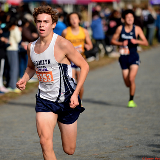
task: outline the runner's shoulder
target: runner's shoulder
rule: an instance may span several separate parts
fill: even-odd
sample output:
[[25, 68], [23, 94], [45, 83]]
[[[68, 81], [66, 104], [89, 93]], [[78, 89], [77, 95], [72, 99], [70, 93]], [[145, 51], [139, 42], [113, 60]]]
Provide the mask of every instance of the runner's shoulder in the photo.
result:
[[66, 33], [67, 32], [67, 28], [63, 30], [63, 33]]
[[135, 31], [137, 35], [141, 35], [144, 34], [142, 29], [140, 28], [142, 27], [136, 26], [135, 27]]
[[84, 29], [85, 34], [88, 34], [88, 30], [82, 27], [83, 31]]
[[58, 36], [57, 41], [57, 43], [55, 44], [59, 45], [57, 46], [63, 50], [64, 49], [66, 49], [72, 45], [71, 42], [61, 36]]
[[30, 50], [30, 48], [32, 43], [31, 41], [27, 46], [27, 50], [31, 51]]
[[122, 27], [124, 26], [121, 25], [117, 27], [117, 31], [119, 34], [122, 30]]
[[136, 25], [135, 24], [135, 29], [139, 31], [143, 30], [140, 28], [142, 27], [140, 27]]

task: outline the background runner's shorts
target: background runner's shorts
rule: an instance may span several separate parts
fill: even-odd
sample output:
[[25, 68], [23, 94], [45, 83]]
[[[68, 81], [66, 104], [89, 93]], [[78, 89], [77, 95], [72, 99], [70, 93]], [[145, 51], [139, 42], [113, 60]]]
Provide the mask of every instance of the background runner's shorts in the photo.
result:
[[121, 55], [119, 58], [119, 62], [122, 69], [122, 70], [127, 69], [129, 69], [130, 66], [134, 64], [139, 65], [140, 65], [140, 62], [138, 53], [132, 53], [128, 55]]
[[86, 108], [81, 107], [81, 101], [79, 97], [78, 96], [79, 105], [74, 108], [74, 109], [69, 106], [70, 101], [70, 97], [64, 102], [62, 103], [54, 102], [44, 99], [43, 99], [38, 96], [36, 96], [36, 106], [35, 108], [36, 112], [52, 112], [56, 114], [58, 114], [58, 121], [64, 124], [71, 124], [75, 122], [78, 118], [81, 112], [82, 113], [85, 109]]
[[80, 68], [77, 66], [72, 62], [71, 61], [71, 65], [72, 69], [74, 69], [78, 71], [80, 71]]

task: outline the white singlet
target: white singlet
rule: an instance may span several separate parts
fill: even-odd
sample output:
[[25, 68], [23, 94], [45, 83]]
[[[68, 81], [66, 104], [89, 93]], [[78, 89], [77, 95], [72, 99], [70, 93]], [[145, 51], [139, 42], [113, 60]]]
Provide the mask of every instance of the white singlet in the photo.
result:
[[64, 102], [67, 97], [72, 95], [75, 89], [76, 85], [73, 79], [72, 78], [72, 70], [71, 65], [64, 64], [60, 63], [57, 62], [54, 56], [54, 46], [58, 35], [54, 33], [53, 36], [52, 40], [48, 48], [43, 52], [39, 54], [35, 53], [34, 48], [37, 41], [37, 40], [31, 43], [30, 54], [31, 59], [35, 67], [36, 73], [39, 81], [39, 85], [38, 87], [39, 91], [38, 91], [37, 95], [44, 99], [46, 99], [55, 102], [60, 102], [58, 103]]

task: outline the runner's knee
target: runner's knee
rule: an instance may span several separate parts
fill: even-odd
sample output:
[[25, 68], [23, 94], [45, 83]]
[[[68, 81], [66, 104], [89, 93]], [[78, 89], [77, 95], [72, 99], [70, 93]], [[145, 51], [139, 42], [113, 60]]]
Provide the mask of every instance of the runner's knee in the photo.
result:
[[125, 83], [126, 87], [130, 87], [130, 84], [129, 83]]
[[135, 77], [129, 77], [129, 80], [131, 84], [134, 83], [135, 79]]
[[69, 155], [73, 155], [75, 151], [75, 147], [63, 147], [64, 152]]
[[130, 87], [130, 81], [126, 80], [124, 80], [124, 82], [126, 86], [126, 87]]
[[43, 150], [44, 151], [46, 151], [52, 149], [53, 145], [53, 143], [51, 139], [41, 136], [40, 139], [40, 143]]

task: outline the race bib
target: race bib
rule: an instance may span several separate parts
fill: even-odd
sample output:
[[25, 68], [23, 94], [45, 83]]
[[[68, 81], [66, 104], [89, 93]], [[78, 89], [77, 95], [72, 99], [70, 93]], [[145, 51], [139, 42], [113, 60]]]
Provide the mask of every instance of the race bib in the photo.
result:
[[82, 50], [82, 45], [77, 45], [79, 46], [75, 46], [75, 49], [80, 53], [82, 53], [83, 49]]
[[128, 46], [121, 46], [119, 49], [119, 53], [122, 55], [129, 55], [130, 53]]
[[52, 71], [48, 71], [42, 72], [36, 71], [37, 77], [40, 82], [53, 82], [54, 81]]

